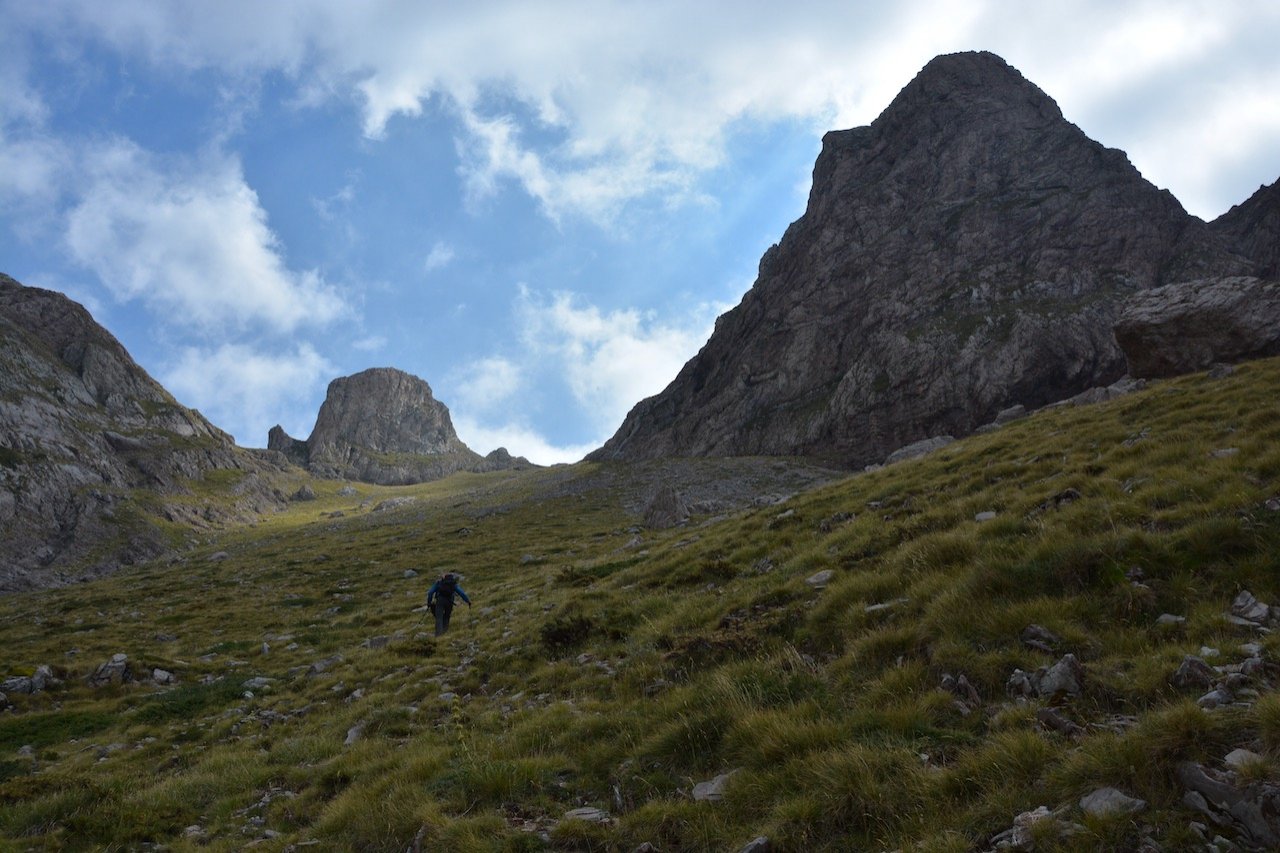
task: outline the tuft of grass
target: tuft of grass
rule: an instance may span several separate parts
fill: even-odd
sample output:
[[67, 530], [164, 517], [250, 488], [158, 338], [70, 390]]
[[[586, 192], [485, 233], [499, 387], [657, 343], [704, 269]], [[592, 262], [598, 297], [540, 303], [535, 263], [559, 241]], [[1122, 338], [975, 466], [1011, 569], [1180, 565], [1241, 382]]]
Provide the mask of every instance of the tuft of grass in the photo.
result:
[[16, 716], [0, 717], [0, 750], [15, 751], [24, 746], [43, 747], [91, 736], [108, 729], [117, 723], [116, 711], [101, 708], [70, 711], [48, 710]]
[[227, 676], [212, 682], [181, 685], [165, 692], [145, 697], [134, 713], [134, 718], [141, 723], [159, 723], [175, 720], [189, 719], [214, 709], [221, 709], [240, 699], [244, 691], [239, 680]]

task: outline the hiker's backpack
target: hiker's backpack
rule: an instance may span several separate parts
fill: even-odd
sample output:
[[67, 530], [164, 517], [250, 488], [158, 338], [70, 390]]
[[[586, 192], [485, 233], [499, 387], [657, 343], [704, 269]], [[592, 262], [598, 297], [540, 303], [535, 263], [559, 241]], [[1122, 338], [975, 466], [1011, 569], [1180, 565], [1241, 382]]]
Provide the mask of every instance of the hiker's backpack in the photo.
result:
[[437, 595], [443, 600], [451, 603], [454, 597], [457, 586], [456, 578], [442, 578], [438, 583]]

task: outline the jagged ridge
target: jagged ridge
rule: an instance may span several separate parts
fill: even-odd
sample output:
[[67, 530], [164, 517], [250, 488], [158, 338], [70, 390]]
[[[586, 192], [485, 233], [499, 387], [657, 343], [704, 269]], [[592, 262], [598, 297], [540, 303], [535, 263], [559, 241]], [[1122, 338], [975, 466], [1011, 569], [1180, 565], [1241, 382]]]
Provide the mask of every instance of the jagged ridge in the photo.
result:
[[[230, 436], [208, 422], [199, 412], [183, 407], [136, 363], [121, 344], [81, 306], [59, 293], [25, 286], [0, 273], [0, 590], [55, 584], [103, 573], [163, 553], [173, 543], [158, 527], [162, 520], [205, 526], [248, 517], [283, 504], [283, 498], [257, 476], [271, 468], [265, 461], [235, 446]], [[216, 470], [238, 472], [235, 499], [227, 505], [208, 504], [198, 509], [162, 498], [187, 493], [189, 484]], [[149, 496], [144, 502], [158, 517], [139, 510], [136, 491]]]

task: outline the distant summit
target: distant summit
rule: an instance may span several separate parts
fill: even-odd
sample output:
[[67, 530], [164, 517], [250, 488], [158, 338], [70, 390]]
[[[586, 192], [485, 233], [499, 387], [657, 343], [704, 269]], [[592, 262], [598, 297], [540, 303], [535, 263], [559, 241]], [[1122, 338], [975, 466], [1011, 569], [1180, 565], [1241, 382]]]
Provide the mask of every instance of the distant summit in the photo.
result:
[[1064, 118], [1055, 101], [1000, 58], [991, 53], [959, 53], [932, 59], [871, 125], [825, 135], [806, 211], [762, 257], [757, 280], [738, 306], [719, 318], [712, 336], [664, 391], [635, 405], [615, 435], [589, 459], [622, 459], [714, 455], [802, 455], [851, 468], [883, 460], [889, 452], [924, 438], [966, 434], [1018, 403], [1031, 409], [1113, 381], [1125, 374], [1126, 360], [1111, 330], [1125, 300], [1137, 292], [1179, 281], [1262, 275], [1276, 265], [1276, 208], [1274, 187], [1209, 226], [1186, 212], [1172, 195], [1146, 182], [1121, 151], [1101, 146]]
[[[56, 585], [89, 577], [166, 553], [176, 544], [174, 523], [207, 528], [283, 506], [285, 498], [258, 475], [272, 470], [262, 457], [235, 446], [230, 436], [208, 422], [199, 412], [183, 407], [133, 360], [124, 347], [81, 306], [60, 293], [26, 286], [0, 273], [0, 590]], [[234, 484], [229, 502], [192, 501], [193, 488], [213, 472], [220, 472], [219, 482]]]
[[395, 368], [375, 368], [331, 381], [311, 436], [304, 441], [289, 437], [279, 424], [269, 431], [268, 449], [282, 452], [289, 460], [320, 476], [391, 485], [415, 483], [439, 479], [460, 470], [485, 471], [533, 467], [524, 457], [512, 457], [502, 447], [484, 458], [467, 447], [456, 435], [447, 406], [435, 399], [428, 382]]

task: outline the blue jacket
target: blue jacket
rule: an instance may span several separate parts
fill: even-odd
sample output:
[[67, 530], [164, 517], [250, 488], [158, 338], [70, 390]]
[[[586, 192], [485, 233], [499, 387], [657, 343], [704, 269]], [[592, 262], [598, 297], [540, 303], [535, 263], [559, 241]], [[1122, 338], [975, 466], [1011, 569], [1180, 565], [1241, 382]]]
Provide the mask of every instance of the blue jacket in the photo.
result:
[[[438, 579], [431, 587], [427, 594], [427, 602], [429, 606], [434, 603], [438, 597], [447, 605], [453, 605], [452, 596], [447, 597], [441, 594], [440, 587], [440, 582]], [[471, 603], [467, 595], [460, 586], [455, 582], [454, 591], [461, 597], [463, 601], [470, 605]]]

